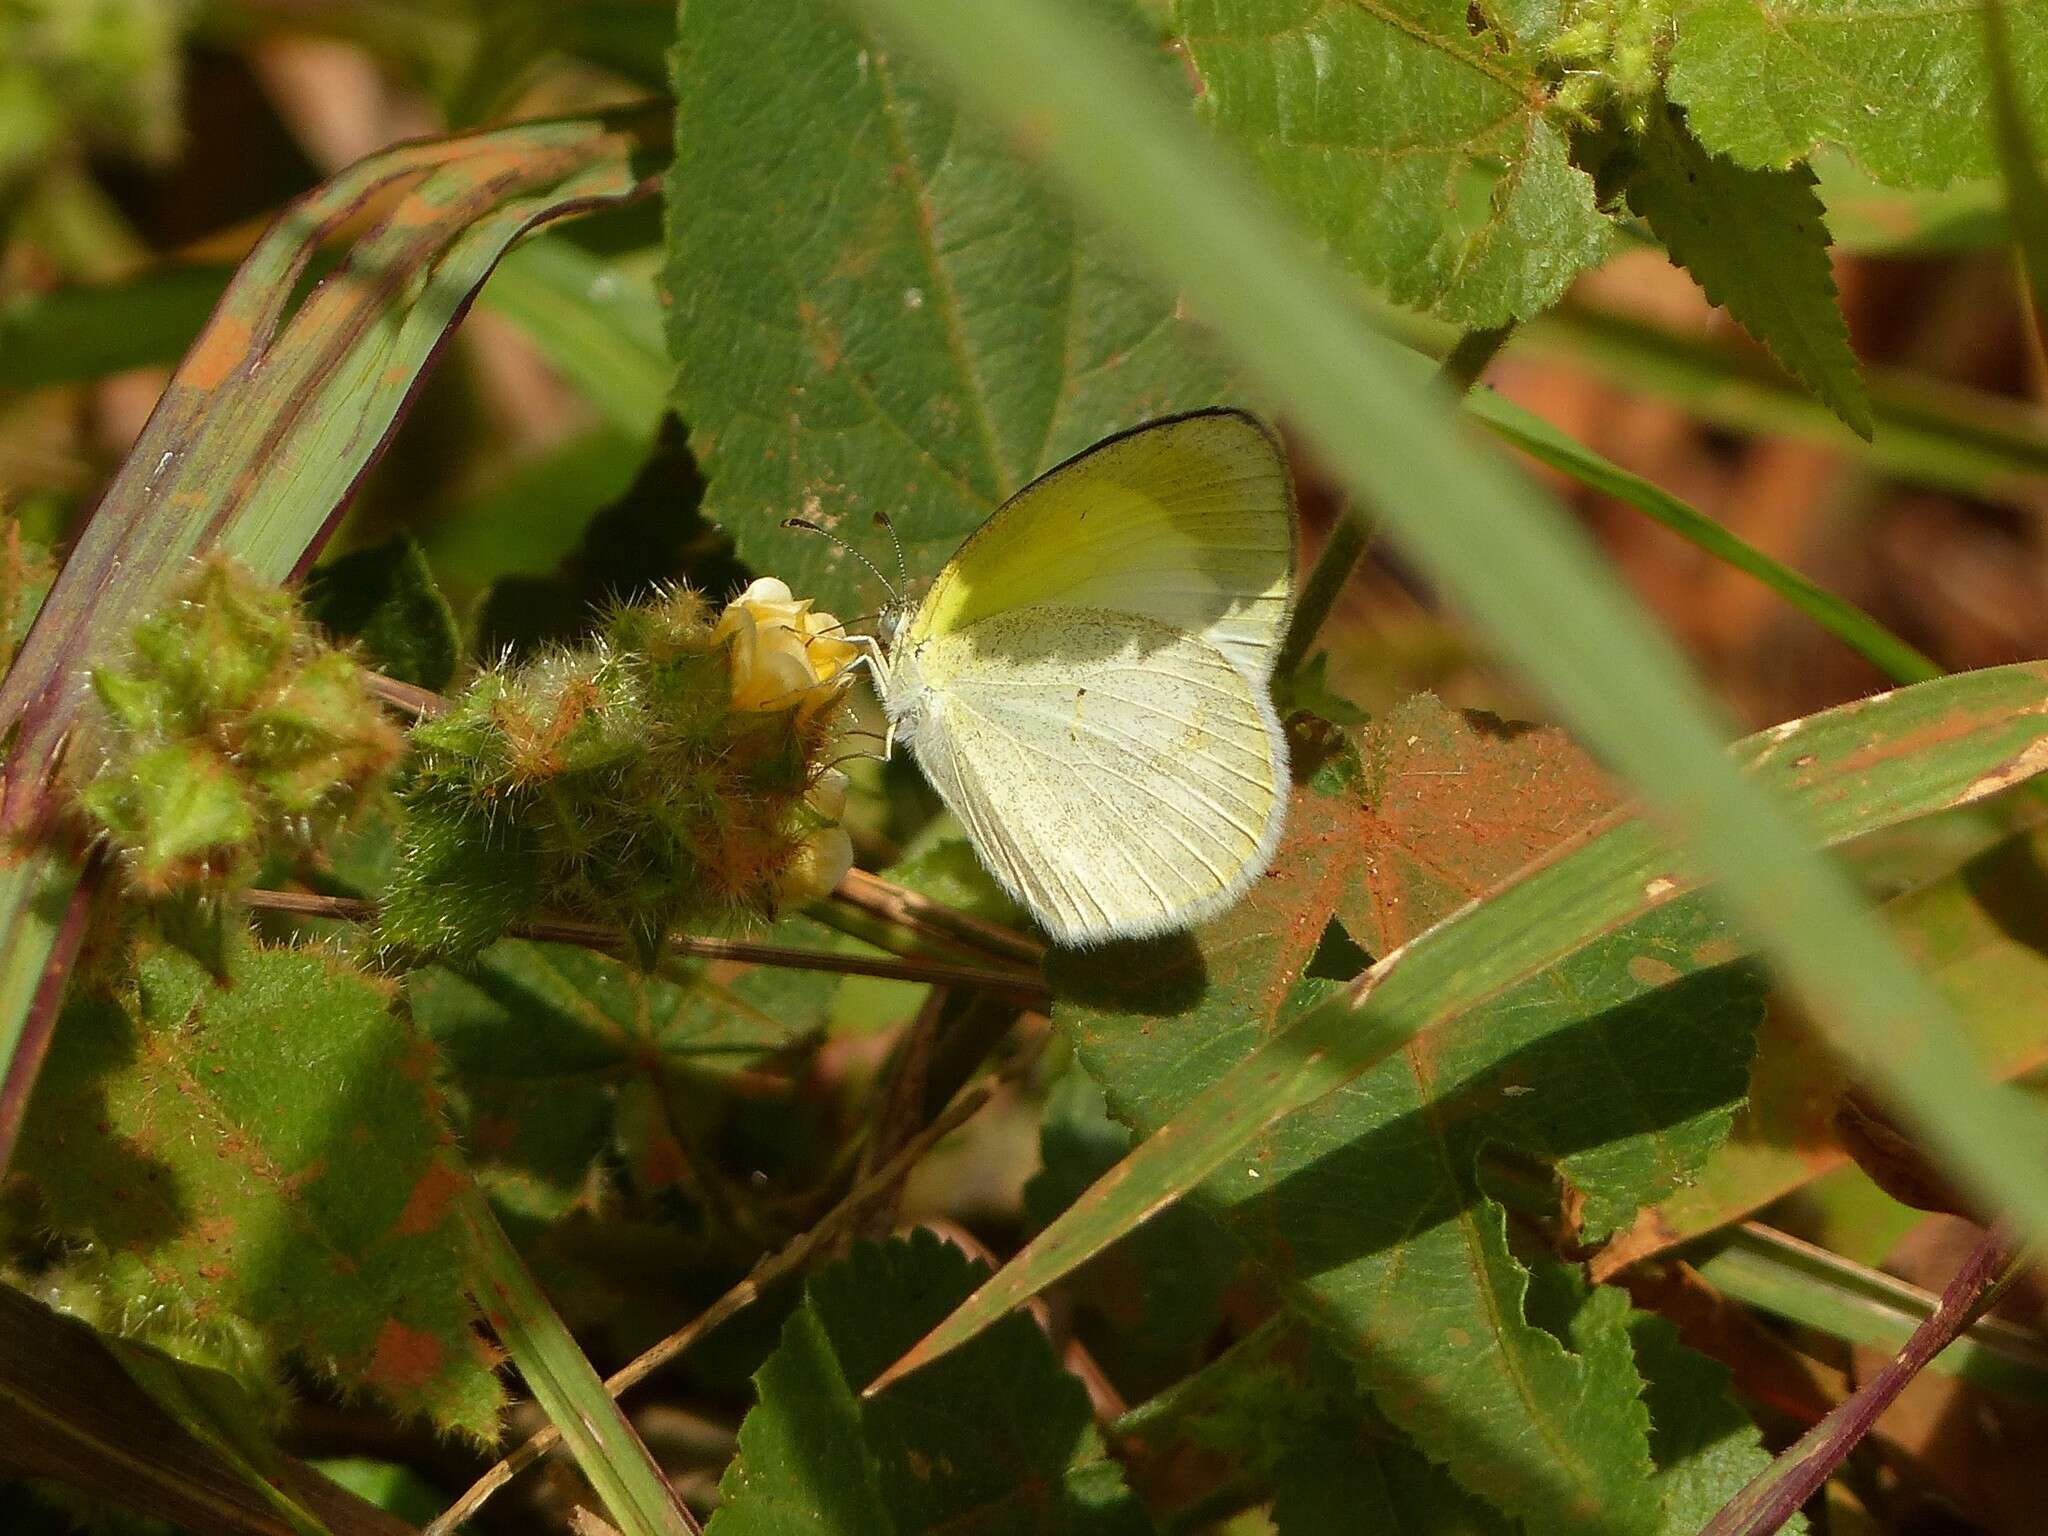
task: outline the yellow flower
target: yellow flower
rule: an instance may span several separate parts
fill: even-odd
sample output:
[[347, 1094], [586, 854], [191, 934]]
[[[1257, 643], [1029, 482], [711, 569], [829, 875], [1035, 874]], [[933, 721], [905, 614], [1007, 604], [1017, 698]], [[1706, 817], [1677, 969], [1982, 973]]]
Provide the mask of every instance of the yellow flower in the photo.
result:
[[778, 903], [798, 907], [829, 894], [853, 866], [853, 850], [849, 835], [839, 823], [844, 811], [849, 780], [845, 774], [829, 767], [818, 774], [806, 802], [825, 822], [801, 844], [777, 882]]
[[845, 667], [860, 651], [845, 638], [845, 630], [831, 614], [813, 612], [811, 599], [795, 600], [784, 582], [766, 577], [757, 579], [725, 608], [713, 630], [713, 642], [730, 641], [734, 708], [742, 710], [774, 710], [796, 706], [798, 721], [807, 720], [816, 710], [836, 698], [843, 687]]

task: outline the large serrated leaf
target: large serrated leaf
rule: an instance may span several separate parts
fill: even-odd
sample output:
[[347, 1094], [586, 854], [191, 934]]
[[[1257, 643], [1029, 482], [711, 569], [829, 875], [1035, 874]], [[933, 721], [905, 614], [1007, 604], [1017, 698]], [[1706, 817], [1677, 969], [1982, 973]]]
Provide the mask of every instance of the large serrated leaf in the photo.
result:
[[[1338, 993], [1302, 1007], [1292, 1023], [1245, 1055], [1245, 1036], [1278, 1012], [1273, 988], [1247, 984], [1248, 964], [1234, 964], [1220, 974], [1246, 992], [1236, 1039], [1195, 1041], [1175, 1071], [1222, 1074], [887, 1373], [891, 1380], [939, 1357], [1204, 1180], [1256, 1135], [1358, 1079], [1412, 1041], [1442, 1038], [1473, 1013], [1590, 945], [1617, 943], [1631, 924], [1684, 894], [1692, 882], [1647, 824], [1632, 820], [1612, 825], [1537, 863], [1382, 959]], [[1737, 746], [1736, 760], [1798, 808], [1807, 836], [1824, 845], [1990, 796], [2032, 776], [2048, 753], [2048, 681], [2037, 666], [2019, 666], [1939, 679], [1776, 727]], [[1153, 1016], [1223, 1004], [1209, 990], [1206, 958], [1191, 940], [1159, 945], [1148, 961], [1167, 990], [1143, 1002]], [[1705, 945], [1656, 957], [1631, 980], [1644, 987], [1717, 962], [1728, 954], [1724, 933]], [[1291, 859], [1278, 863], [1267, 885], [1282, 884], [1296, 872]], [[1293, 923], [1286, 941], [1299, 950], [1307, 919]], [[1139, 1102], [1134, 1119], [1159, 1107]]]
[[705, 512], [733, 532], [744, 558], [844, 613], [878, 606], [879, 588], [829, 541], [779, 529], [781, 518], [800, 514], [836, 530], [894, 572], [887, 539], [869, 520], [878, 511], [892, 518], [914, 573], [931, 573], [1001, 500], [1039, 473], [1104, 436], [1146, 418], [1222, 400], [1230, 379], [1175, 312], [1174, 298], [1134, 275], [1114, 246], [1045, 189], [1002, 135], [964, 116], [922, 63], [890, 50], [828, 0], [691, 0], [675, 54], [677, 155], [668, 182], [671, 349], [680, 367], [676, 399], [710, 483]]
[[[1924, 0], [1903, 4], [1858, 0], [1681, 0], [1667, 90], [1688, 112], [1694, 134], [1708, 147], [1750, 166], [1785, 169], [1827, 144], [1842, 148], [1881, 181], [1903, 187], [1937, 187], [1961, 177], [1993, 174], [1996, 164], [1982, 21], [1977, 7]], [[2010, 7], [2014, 73], [2030, 90], [2022, 107], [2038, 141], [2048, 130], [2048, 2], [2017, 0]]]
[[[660, 978], [585, 948], [505, 940], [464, 971], [423, 971], [410, 984], [415, 1015], [446, 1053], [460, 1089], [468, 1142], [491, 1172], [516, 1184], [520, 1206], [537, 1215], [561, 1216], [586, 1197], [589, 1173], [601, 1155], [615, 1150], [633, 1187], [645, 1195], [684, 1187], [705, 1171], [691, 1151], [712, 1133], [744, 1076], [821, 1027], [837, 978], [822, 973], [694, 962]], [[801, 918], [787, 920], [793, 943], [818, 942], [816, 926]]]
[[1533, 40], [1472, 26], [1478, 12], [1457, 0], [1401, 0], [1367, 5], [1318, 0], [1180, 0], [1176, 26], [1201, 78], [1200, 106], [1223, 131], [1246, 148], [1270, 187], [1358, 273], [1395, 299], [1471, 327], [1495, 327], [1554, 304], [1574, 276], [1606, 254], [1612, 226], [1596, 204], [1592, 180], [1572, 164], [1566, 137], [1545, 114], [1549, 88], [1538, 72]]
[[[1468, 1488], [1524, 1520], [1530, 1531], [1654, 1531], [1660, 1523], [1639, 1384], [1624, 1341], [1603, 1334], [1584, 1352], [1524, 1315], [1528, 1271], [1509, 1252], [1503, 1211], [1478, 1193], [1481, 1153], [1504, 1146], [1562, 1165], [1584, 1192], [1586, 1225], [1604, 1231], [1696, 1169], [1725, 1130], [1760, 1004], [1752, 979], [1722, 965], [1715, 926], [1696, 903], [1678, 902], [1645, 916], [1269, 1130], [1198, 1196], [1246, 1240], [1293, 1307], [1357, 1367], [1380, 1409]], [[1063, 964], [1053, 972], [1064, 1022], [1120, 1117], [1150, 1135], [1334, 983], [1294, 982], [1331, 914], [1377, 951], [1388, 952], [1594, 819], [1608, 804], [1606, 783], [1560, 734], [1456, 717], [1423, 698], [1405, 704], [1324, 765], [1296, 798], [1276, 871], [1246, 904], [1181, 945]], [[1164, 1021], [1130, 1005], [1197, 963], [1205, 971], [1200, 998]]]
[[974, 1267], [959, 1251], [923, 1232], [885, 1246], [859, 1245], [848, 1258], [816, 1275], [756, 1382], [760, 1399], [741, 1426], [738, 1454], [722, 1481], [720, 1507], [709, 1528], [715, 1536], [781, 1536], [796, 1529], [831, 1536], [896, 1536], [969, 1530], [1017, 1536], [1140, 1536], [1150, 1528], [1103, 1449], [1079, 1383], [1060, 1369], [1044, 1337], [1025, 1319], [1016, 1319], [932, 1375], [864, 1404], [857, 1393], [861, 1384], [963, 1296], [973, 1283]]
[[1791, 372], [1860, 436], [1872, 436], [1874, 418], [1838, 303], [1827, 252], [1829, 241], [1813, 173], [1803, 164], [1783, 170], [1751, 168], [1703, 150], [1675, 111], [1649, 113], [1643, 133], [1635, 137], [1627, 193], [1630, 206], [1647, 221], [1673, 260], [1692, 274], [1710, 301], [1727, 309]]
[[[1758, 1429], [1732, 1395], [1728, 1369], [1682, 1345], [1674, 1328], [1660, 1316], [1638, 1312], [1630, 1316], [1627, 1326], [1646, 1385], [1645, 1396], [1651, 1422], [1652, 1452], [1659, 1466], [1658, 1487], [1670, 1536], [1693, 1536], [1729, 1500], [1772, 1461]], [[1807, 1529], [1804, 1517], [1796, 1514], [1783, 1528], [1797, 1533]]]
[[200, 1328], [244, 1317], [276, 1352], [293, 1351], [346, 1388], [372, 1390], [397, 1407], [482, 1438], [492, 1437], [502, 1392], [473, 1328], [451, 1205], [466, 1175], [452, 1163], [436, 1101], [434, 1052], [394, 1008], [390, 989], [314, 951], [237, 949], [231, 956], [231, 986], [216, 985], [192, 959], [168, 950], [144, 958], [132, 999], [80, 998], [67, 1009], [23, 1134], [23, 1165], [42, 1192], [51, 1226], [97, 1240], [127, 1310], [145, 1315], [153, 1305]]

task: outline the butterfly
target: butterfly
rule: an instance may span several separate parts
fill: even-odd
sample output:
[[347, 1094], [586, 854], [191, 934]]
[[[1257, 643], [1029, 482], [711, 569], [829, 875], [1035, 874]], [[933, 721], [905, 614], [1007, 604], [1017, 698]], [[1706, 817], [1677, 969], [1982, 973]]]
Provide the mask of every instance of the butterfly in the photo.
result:
[[893, 741], [905, 743], [995, 879], [1059, 942], [1073, 946], [1170, 932], [1197, 924], [1233, 905], [1268, 866], [1280, 837], [1288, 795], [1287, 745], [1269, 689], [1291, 602], [1296, 552], [1296, 511], [1284, 452], [1272, 432], [1245, 412], [1220, 408], [1155, 421], [1100, 443], [1035, 479], [1000, 506], [943, 567], [920, 602], [892, 607], [869, 659]]

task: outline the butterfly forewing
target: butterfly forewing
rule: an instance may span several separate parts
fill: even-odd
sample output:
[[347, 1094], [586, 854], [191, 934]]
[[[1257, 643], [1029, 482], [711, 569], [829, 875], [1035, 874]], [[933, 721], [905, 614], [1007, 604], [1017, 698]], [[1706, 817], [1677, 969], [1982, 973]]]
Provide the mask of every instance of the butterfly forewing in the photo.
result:
[[968, 627], [993, 613], [1044, 604], [1136, 614], [1206, 638], [1251, 677], [1268, 678], [1290, 601], [1296, 541], [1292, 496], [1284, 455], [1268, 430], [1244, 412], [1211, 411], [1152, 424], [1097, 446], [1028, 485], [972, 535], [935, 581], [908, 630], [911, 641]]

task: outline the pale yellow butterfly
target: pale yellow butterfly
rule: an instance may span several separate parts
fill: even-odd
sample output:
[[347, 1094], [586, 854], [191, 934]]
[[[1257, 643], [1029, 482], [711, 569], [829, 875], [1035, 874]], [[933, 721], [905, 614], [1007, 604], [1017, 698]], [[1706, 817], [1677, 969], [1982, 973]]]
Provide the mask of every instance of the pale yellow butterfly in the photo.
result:
[[872, 663], [890, 726], [960, 821], [989, 872], [1060, 942], [1079, 945], [1166, 932], [1200, 923], [1236, 902], [1269, 864], [1281, 834], [1288, 784], [1286, 741], [1268, 689], [1290, 607], [1297, 535], [1291, 483], [1282, 449], [1269, 429], [1239, 410], [1212, 410], [1157, 421], [1101, 443], [1024, 486], [967, 539], [918, 605], [894, 611]]

